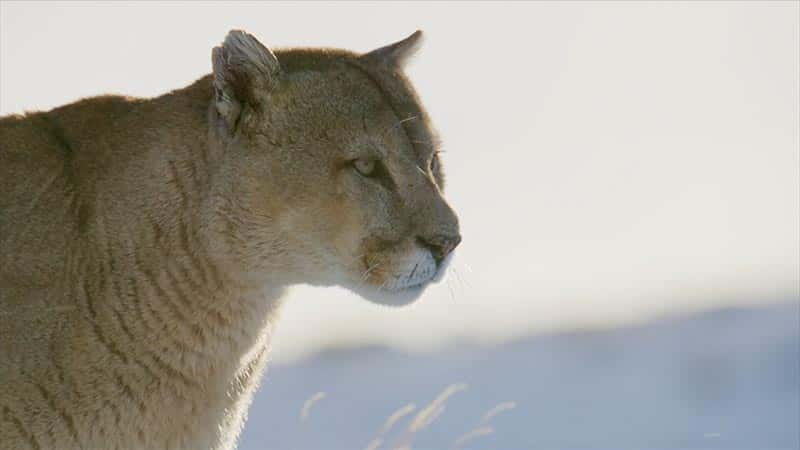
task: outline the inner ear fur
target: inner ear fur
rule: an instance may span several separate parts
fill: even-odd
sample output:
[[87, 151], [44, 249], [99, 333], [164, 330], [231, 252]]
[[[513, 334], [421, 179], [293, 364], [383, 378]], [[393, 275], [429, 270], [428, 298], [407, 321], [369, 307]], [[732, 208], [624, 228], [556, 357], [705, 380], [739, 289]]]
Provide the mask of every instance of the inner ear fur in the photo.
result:
[[258, 108], [268, 97], [269, 93], [277, 82], [280, 72], [280, 65], [275, 55], [252, 35], [240, 30], [232, 30], [227, 35], [221, 46], [215, 47], [212, 52], [214, 99], [217, 112], [224, 121], [229, 132], [233, 132], [242, 112], [245, 107]]

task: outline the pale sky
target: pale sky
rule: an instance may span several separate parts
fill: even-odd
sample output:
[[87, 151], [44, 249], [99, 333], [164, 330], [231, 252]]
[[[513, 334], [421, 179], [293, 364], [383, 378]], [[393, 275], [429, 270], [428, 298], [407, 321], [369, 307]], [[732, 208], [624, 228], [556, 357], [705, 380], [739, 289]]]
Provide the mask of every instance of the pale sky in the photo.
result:
[[459, 339], [498, 341], [523, 335], [584, 326], [612, 326], [676, 312], [800, 297], [800, 5], [796, 2], [618, 3], [440, 4], [227, 4], [201, 3], [87, 4], [5, 2], [0, 7], [0, 114], [50, 108], [84, 97], [108, 92], [151, 97], [186, 85], [210, 71], [210, 52], [232, 28], [246, 29], [271, 47], [322, 46], [367, 51], [423, 29], [428, 39], [408, 71], [444, 140], [447, 195], [460, 216], [464, 240], [448, 281], [430, 289], [418, 303], [400, 310], [376, 306], [337, 289], [294, 288], [289, 294], [274, 342], [273, 358], [283, 362], [332, 345], [383, 343], [411, 350], [429, 350]]

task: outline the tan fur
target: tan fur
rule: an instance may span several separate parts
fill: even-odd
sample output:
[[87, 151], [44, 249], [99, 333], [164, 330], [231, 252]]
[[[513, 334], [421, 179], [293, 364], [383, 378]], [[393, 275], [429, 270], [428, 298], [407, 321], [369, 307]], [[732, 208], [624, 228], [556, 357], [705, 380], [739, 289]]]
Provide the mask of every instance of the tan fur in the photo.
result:
[[[0, 447], [12, 449], [91, 449], [232, 448], [243, 424], [249, 402], [265, 367], [268, 343], [284, 288], [299, 283], [345, 286], [376, 302], [401, 303], [414, 299], [442, 267], [443, 259], [460, 241], [456, 217], [441, 195], [442, 176], [435, 154], [435, 140], [426, 115], [399, 66], [418, 43], [419, 35], [362, 56], [339, 50], [290, 50], [273, 54], [247, 33], [233, 31], [213, 54], [213, 73], [185, 88], [148, 100], [109, 96], [83, 100], [54, 110], [0, 118]], [[365, 177], [353, 165], [355, 159], [375, 161], [380, 171]]]

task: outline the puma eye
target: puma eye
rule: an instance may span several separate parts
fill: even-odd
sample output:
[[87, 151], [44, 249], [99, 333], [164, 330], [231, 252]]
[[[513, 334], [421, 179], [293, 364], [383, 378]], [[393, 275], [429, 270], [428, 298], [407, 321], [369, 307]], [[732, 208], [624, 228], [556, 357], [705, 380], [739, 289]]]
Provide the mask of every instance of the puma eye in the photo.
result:
[[369, 177], [374, 173], [376, 164], [374, 160], [368, 159], [357, 159], [352, 162], [354, 167], [361, 175]]
[[435, 173], [438, 169], [439, 165], [439, 159], [438, 152], [436, 152], [431, 159], [430, 164], [430, 170]]

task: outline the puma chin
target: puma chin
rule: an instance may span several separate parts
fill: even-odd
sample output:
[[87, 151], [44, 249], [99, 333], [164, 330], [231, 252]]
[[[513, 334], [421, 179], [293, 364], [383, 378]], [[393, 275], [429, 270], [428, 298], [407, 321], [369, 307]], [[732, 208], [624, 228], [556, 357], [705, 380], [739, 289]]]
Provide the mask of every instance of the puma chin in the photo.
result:
[[374, 251], [370, 251], [368, 246], [362, 250], [361, 257], [352, 257], [353, 265], [342, 264], [340, 270], [329, 271], [329, 279], [318, 283], [324, 285], [337, 285], [345, 288], [371, 302], [388, 306], [402, 306], [412, 303], [422, 295], [428, 286], [435, 284], [443, 279], [454, 255], [453, 249], [461, 240], [457, 235], [449, 244], [449, 248], [431, 244], [419, 238], [407, 241]]
[[[408, 304], [418, 299], [429, 285], [442, 281], [452, 257], [452, 253], [437, 261], [432, 250], [415, 245], [411, 251], [398, 255], [394, 258], [394, 264], [386, 264], [386, 269], [379, 270], [380, 262], [369, 263], [372, 259], [365, 256], [363, 276], [356, 280], [352, 279], [343, 285], [367, 300], [384, 305], [395, 306], [400, 306]], [[375, 260], [383, 260], [376, 256]]]

